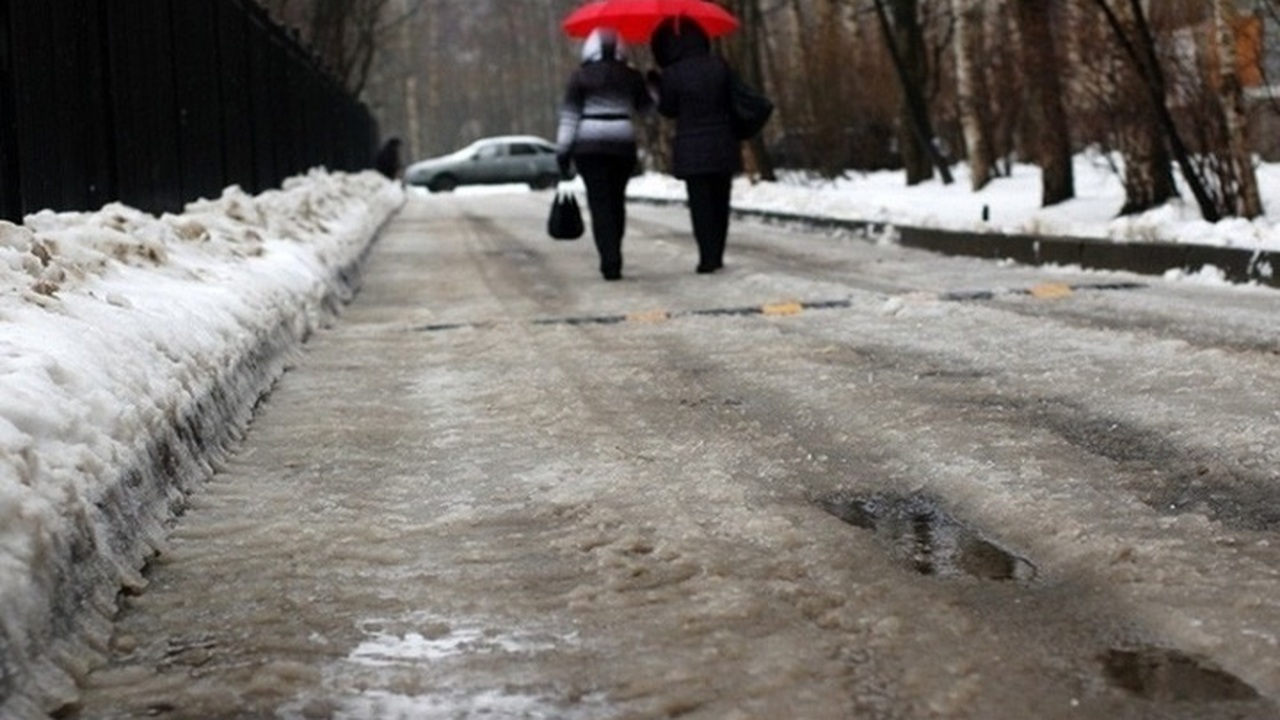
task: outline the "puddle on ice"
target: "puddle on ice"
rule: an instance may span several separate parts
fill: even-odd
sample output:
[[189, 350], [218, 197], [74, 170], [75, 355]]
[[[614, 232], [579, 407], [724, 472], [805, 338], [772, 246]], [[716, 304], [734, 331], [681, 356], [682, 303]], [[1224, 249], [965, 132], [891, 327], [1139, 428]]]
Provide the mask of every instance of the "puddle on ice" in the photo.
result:
[[920, 574], [947, 577], [970, 576], [987, 580], [1011, 580], [1028, 581], [1034, 579], [1037, 570], [1033, 564], [989, 541], [950, 516], [931, 499], [921, 495], [901, 496], [889, 494], [877, 494], [868, 496], [835, 495], [817, 501], [820, 507], [851, 525], [871, 531], [890, 548], [893, 553]]
[[508, 718], [589, 720], [611, 716], [604, 698], [591, 695], [564, 699], [548, 687], [546, 693], [502, 682], [486, 687], [476, 686], [465, 670], [468, 657], [512, 655], [528, 658], [576, 641], [575, 636], [499, 630], [493, 624], [473, 619], [460, 620], [418, 613], [399, 619], [378, 619], [361, 622], [359, 628], [365, 637], [346, 658], [326, 667], [324, 687], [316, 692], [306, 692], [278, 710], [277, 717], [287, 720], [322, 718], [334, 720], [464, 720], [471, 718]]
[[1235, 676], [1209, 663], [1175, 650], [1159, 648], [1141, 648], [1124, 650], [1112, 649], [1101, 658], [1108, 680], [1115, 686], [1152, 701], [1175, 702], [1209, 702], [1251, 700], [1260, 697], [1254, 688]]

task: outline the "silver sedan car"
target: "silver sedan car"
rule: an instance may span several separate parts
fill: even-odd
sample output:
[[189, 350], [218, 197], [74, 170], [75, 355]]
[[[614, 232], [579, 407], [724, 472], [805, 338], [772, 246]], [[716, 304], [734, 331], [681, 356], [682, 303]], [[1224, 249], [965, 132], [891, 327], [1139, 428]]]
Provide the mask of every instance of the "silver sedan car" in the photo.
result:
[[433, 192], [447, 192], [464, 185], [523, 183], [535, 189], [553, 188], [560, 179], [554, 144], [535, 136], [514, 135], [481, 139], [451, 154], [414, 163], [406, 169], [405, 179], [408, 184], [425, 187]]

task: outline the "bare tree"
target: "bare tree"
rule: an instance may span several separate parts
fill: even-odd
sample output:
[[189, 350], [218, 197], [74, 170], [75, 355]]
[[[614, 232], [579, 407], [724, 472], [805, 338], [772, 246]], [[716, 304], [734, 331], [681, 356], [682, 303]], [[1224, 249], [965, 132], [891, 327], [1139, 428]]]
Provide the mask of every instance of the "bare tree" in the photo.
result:
[[903, 105], [903, 118], [900, 142], [909, 186], [929, 180], [936, 168], [945, 185], [954, 181], [946, 162], [937, 148], [925, 92], [926, 68], [926, 53], [922, 29], [919, 19], [919, 0], [874, 0], [874, 9], [896, 72], [899, 79]]
[[328, 68], [338, 82], [356, 96], [364, 90], [375, 56], [380, 47], [394, 42], [397, 27], [408, 20], [422, 5], [422, 0], [406, 3], [396, 0], [311, 0], [307, 3], [296, 0], [260, 0], [277, 21], [295, 29]]
[[[774, 162], [833, 176], [851, 169], [905, 168], [909, 185], [937, 176], [952, 183], [946, 147], [964, 147], [977, 189], [1002, 170], [1002, 158], [1030, 158], [1043, 170], [1042, 203], [1049, 205], [1074, 196], [1073, 149], [1089, 142], [1124, 153], [1125, 212], [1138, 212], [1176, 197], [1174, 174], [1180, 168], [1206, 217], [1255, 213], [1241, 90], [1248, 78], [1234, 77], [1234, 4], [1224, 0], [712, 0], [735, 12], [743, 25], [721, 45], [739, 73], [774, 98], [778, 111], [764, 133], [743, 150], [752, 171], [771, 178]], [[344, 82], [370, 104], [385, 134], [400, 135], [413, 157], [447, 151], [483, 135], [511, 132], [553, 133], [556, 108], [580, 46], [561, 31], [560, 20], [583, 0], [263, 0], [274, 16], [296, 28]], [[1280, 0], [1255, 0], [1258, 13], [1280, 11]], [[632, 56], [643, 69], [651, 62], [642, 44]], [[1198, 56], [1182, 58], [1192, 33]]]
[[[762, 31], [763, 15], [759, 0], [730, 0], [728, 9], [736, 14], [741, 24], [737, 38], [732, 38], [729, 44], [732, 61], [736, 71], [745, 82], [755, 88], [764, 88], [764, 72], [759, 50], [764, 44], [764, 36]], [[776, 176], [772, 159], [761, 133], [746, 143], [748, 158], [759, 178], [766, 181], [776, 181]]]
[[955, 36], [956, 100], [965, 142], [965, 150], [969, 165], [973, 190], [980, 190], [990, 182], [994, 174], [994, 155], [988, 132], [988, 124], [984, 116], [985, 84], [982, 72], [978, 69], [983, 43], [983, 0], [952, 0], [952, 8], [955, 19]]
[[1185, 181], [1199, 205], [1202, 217], [1211, 223], [1221, 219], [1223, 213], [1210, 194], [1202, 178], [1196, 170], [1189, 150], [1180, 133], [1167, 103], [1168, 84], [1160, 63], [1154, 36], [1141, 0], [1114, 0], [1118, 5], [1113, 7], [1110, 0], [1094, 0], [1139, 76], [1144, 93], [1159, 129], [1181, 171]]
[[1236, 28], [1238, 24], [1235, 0], [1213, 0], [1214, 23], [1217, 51], [1218, 83], [1227, 135], [1231, 175], [1238, 185], [1238, 193], [1233, 193], [1226, 199], [1232, 204], [1234, 213], [1247, 218], [1255, 218], [1263, 213], [1256, 177], [1249, 152], [1243, 92], [1239, 75], [1236, 48]]
[[1042, 205], [1050, 206], [1074, 197], [1073, 151], [1067, 115], [1063, 103], [1063, 85], [1051, 13], [1053, 0], [1013, 0], [1020, 43], [1020, 55], [1026, 78], [1027, 107], [1036, 161], [1042, 172]]

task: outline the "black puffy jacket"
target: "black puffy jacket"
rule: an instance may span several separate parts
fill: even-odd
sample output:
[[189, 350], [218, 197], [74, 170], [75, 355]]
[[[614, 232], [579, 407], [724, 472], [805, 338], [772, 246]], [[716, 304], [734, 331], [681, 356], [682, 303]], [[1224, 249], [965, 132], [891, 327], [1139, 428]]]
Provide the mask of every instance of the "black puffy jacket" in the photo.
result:
[[651, 51], [662, 72], [659, 88], [658, 112], [677, 121], [673, 145], [673, 173], [680, 178], [709, 174], [735, 174], [741, 170], [741, 148], [732, 126], [730, 112], [730, 69], [723, 59], [712, 53], [709, 38], [695, 22], [674, 17], [659, 25], [651, 38]]

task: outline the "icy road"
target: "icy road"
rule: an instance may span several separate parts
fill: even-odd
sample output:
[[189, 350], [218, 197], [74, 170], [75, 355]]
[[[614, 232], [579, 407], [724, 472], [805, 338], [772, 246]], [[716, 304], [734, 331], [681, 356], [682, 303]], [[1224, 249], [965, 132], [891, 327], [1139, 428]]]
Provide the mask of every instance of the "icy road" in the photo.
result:
[[702, 718], [719, 720], [1280, 718], [1280, 292], [1133, 276], [1048, 270], [929, 255], [882, 242], [743, 221], [734, 224], [724, 273], [700, 276], [684, 209], [632, 205], [623, 282], [601, 281], [591, 240], [552, 242], [542, 233], [547, 193], [413, 196], [373, 249], [359, 297], [305, 349], [262, 407], [237, 454], [196, 494], [140, 594], [127, 599], [111, 640], [112, 664], [92, 675], [76, 718]]

